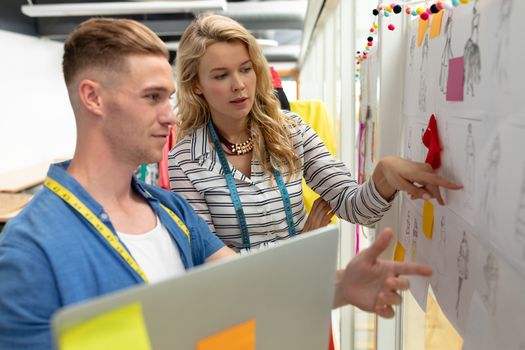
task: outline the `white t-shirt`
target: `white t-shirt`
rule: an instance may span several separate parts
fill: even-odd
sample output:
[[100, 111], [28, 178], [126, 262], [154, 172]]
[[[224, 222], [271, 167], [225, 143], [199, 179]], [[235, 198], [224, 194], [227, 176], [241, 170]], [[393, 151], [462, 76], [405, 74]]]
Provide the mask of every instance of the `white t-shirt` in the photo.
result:
[[142, 234], [129, 234], [116, 231], [118, 236], [128, 249], [135, 260], [147, 277], [150, 283], [157, 282], [184, 273], [185, 269], [181, 259], [179, 251], [173, 239], [165, 227], [157, 216], [157, 226], [152, 230]]

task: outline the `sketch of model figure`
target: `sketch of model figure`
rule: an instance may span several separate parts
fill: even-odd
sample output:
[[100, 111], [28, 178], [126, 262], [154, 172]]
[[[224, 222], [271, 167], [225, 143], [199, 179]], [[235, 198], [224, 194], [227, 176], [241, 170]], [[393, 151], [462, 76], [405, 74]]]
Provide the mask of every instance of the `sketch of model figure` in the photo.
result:
[[464, 53], [464, 63], [465, 81], [464, 79], [465, 94], [469, 94], [473, 97], [475, 96], [474, 86], [479, 84], [481, 79], [481, 58], [479, 44], [479, 29], [480, 15], [477, 10], [478, 0], [475, 0], [473, 7], [473, 16], [471, 24], [471, 35], [465, 44]]
[[433, 265], [435, 277], [435, 282], [434, 286], [436, 293], [439, 289], [439, 283], [440, 279], [444, 277], [446, 272], [446, 243], [445, 220], [445, 216], [443, 215], [440, 221], [440, 234], [437, 243], [436, 249], [433, 253], [434, 262]]
[[409, 245], [411, 241], [411, 221], [410, 210], [407, 210], [407, 214], [406, 225], [404, 236], [404, 243], [405, 249], [408, 249]]
[[458, 283], [458, 287], [456, 307], [456, 315], [459, 319], [459, 310], [461, 291], [462, 285], [464, 281], [468, 279], [468, 273], [469, 249], [465, 231], [463, 231], [463, 236], [459, 248], [459, 252], [457, 260], [458, 272], [459, 279]]
[[425, 34], [425, 36], [422, 47], [422, 57], [420, 65], [420, 79], [418, 100], [418, 104], [420, 112], [426, 112], [426, 104], [427, 86], [426, 77], [428, 70], [427, 68], [428, 64], [428, 53], [429, 51], [428, 34]]
[[465, 174], [465, 206], [472, 208], [472, 202], [474, 194], [475, 176], [475, 147], [474, 138], [472, 134], [472, 125], [470, 122], [467, 127], [468, 133], [466, 139], [466, 151]]
[[411, 252], [410, 261], [415, 261], [416, 257], [417, 246], [418, 228], [418, 223], [416, 218], [414, 218], [414, 224], [412, 228], [412, 235], [411, 240], [412, 238], [411, 247]]
[[450, 137], [448, 125], [448, 121], [445, 121], [445, 126], [443, 135], [443, 149], [442, 156], [443, 164], [442, 168], [443, 176], [449, 180], [453, 181], [454, 169], [452, 156], [452, 152], [450, 146]]
[[409, 55], [409, 72], [412, 73], [413, 66], [414, 56], [416, 45], [416, 34], [412, 35], [410, 40]]
[[495, 314], [496, 306], [496, 299], [497, 287], [499, 276], [499, 268], [497, 259], [495, 255], [491, 252], [487, 256], [486, 261], [483, 267], [483, 273], [487, 287], [487, 294], [483, 295], [483, 299], [486, 305], [489, 312], [493, 315]]
[[501, 84], [508, 82], [507, 61], [508, 54], [507, 49], [510, 44], [510, 17], [512, 10], [513, 0], [502, 0], [502, 4], [499, 8], [499, 22], [498, 29], [496, 32], [496, 38], [495, 42], [497, 42], [495, 71], [497, 75], [498, 82]]
[[516, 216], [516, 228], [515, 232], [516, 238], [523, 247], [523, 257], [525, 260], [525, 166], [524, 170], [518, 205]]
[[488, 164], [483, 176], [487, 181], [487, 185], [483, 189], [483, 193], [480, 204], [481, 209], [487, 220], [489, 226], [495, 223], [495, 213], [494, 206], [496, 202], [497, 184], [497, 175], [501, 152], [500, 140], [499, 135], [495, 137], [490, 150]]
[[452, 17], [452, 13], [448, 16], [445, 26], [444, 31], [446, 38], [445, 44], [441, 58], [441, 67], [439, 80], [439, 84], [441, 92], [446, 95], [447, 90], [448, 76], [448, 69], [449, 61], [453, 56], [451, 45], [452, 31], [452, 26], [453, 22]]

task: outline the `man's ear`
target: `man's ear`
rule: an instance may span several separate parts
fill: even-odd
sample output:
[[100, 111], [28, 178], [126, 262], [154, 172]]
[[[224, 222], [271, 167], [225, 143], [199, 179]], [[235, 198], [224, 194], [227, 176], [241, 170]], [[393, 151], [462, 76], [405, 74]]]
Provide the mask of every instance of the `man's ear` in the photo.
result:
[[101, 94], [102, 86], [98, 83], [92, 80], [85, 79], [79, 82], [78, 89], [78, 93], [81, 101], [83, 105], [87, 110], [96, 115], [102, 115], [102, 101]]

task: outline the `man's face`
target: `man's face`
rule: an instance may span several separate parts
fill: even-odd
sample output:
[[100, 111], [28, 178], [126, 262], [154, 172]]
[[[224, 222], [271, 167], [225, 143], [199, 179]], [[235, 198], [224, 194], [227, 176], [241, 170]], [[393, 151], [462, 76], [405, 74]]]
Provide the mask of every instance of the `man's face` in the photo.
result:
[[117, 77], [117, 82], [111, 82], [104, 91], [104, 118], [103, 132], [110, 146], [110, 150], [118, 159], [138, 164], [158, 162], [162, 157], [162, 149], [167, 140], [169, 130], [175, 119], [170, 102], [170, 96], [175, 92], [172, 70], [166, 58], [160, 55], [130, 55], [127, 59], [127, 68], [122, 73], [110, 74]]
[[202, 95], [206, 100], [209, 106], [212, 116], [215, 121], [219, 120], [236, 121], [241, 120], [247, 116], [251, 109], [255, 99], [256, 77], [248, 51], [244, 44], [238, 41], [231, 42], [218, 42], [211, 45], [206, 49], [206, 53], [202, 56], [199, 63], [198, 80], [196, 92]]

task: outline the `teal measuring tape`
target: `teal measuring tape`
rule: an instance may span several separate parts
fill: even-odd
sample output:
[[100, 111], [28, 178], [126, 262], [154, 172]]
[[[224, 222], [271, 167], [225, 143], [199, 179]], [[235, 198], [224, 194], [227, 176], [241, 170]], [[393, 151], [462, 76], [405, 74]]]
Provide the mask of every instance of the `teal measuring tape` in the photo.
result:
[[[243, 244], [243, 249], [249, 250], [251, 246], [248, 229], [244, 212], [233, 177], [232, 172], [220, 143], [218, 137], [210, 119], [208, 125], [213, 142], [223, 170], [232, 201], [241, 231]], [[296, 234], [291, 207], [289, 194], [281, 174], [277, 169], [273, 169], [273, 171], [282, 199], [286, 215], [289, 235], [291, 237]]]

